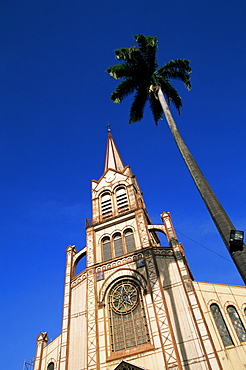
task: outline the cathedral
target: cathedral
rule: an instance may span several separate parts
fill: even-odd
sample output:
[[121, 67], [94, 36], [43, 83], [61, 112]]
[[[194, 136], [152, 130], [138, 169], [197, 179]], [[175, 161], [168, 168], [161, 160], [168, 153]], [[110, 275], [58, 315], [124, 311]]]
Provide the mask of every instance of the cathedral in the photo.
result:
[[[86, 220], [86, 247], [79, 251], [73, 245], [67, 248], [62, 327], [62, 333], [50, 342], [46, 332], [41, 332], [37, 338], [37, 343], [34, 370], [182, 370], [223, 370], [246, 369], [246, 287], [207, 283], [194, 281], [185, 254], [184, 247], [177, 239], [170, 213], [165, 211], [161, 215], [162, 224], [151, 224], [139, 185], [129, 166], [125, 166], [109, 129], [107, 143], [104, 172], [99, 180], [92, 180], [92, 217]], [[86, 257], [86, 268], [80, 273], [76, 273], [76, 266], [83, 257]], [[162, 247], [157, 232], [165, 233], [166, 245]]]

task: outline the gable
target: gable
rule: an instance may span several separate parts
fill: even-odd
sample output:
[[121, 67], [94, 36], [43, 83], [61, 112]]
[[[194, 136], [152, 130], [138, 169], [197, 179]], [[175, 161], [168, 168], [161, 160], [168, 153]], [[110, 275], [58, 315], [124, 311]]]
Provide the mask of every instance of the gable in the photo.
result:
[[123, 360], [120, 364], [119, 363], [115, 369], [116, 370], [146, 370], [148, 369], [141, 368], [137, 366], [136, 366], [124, 361]]

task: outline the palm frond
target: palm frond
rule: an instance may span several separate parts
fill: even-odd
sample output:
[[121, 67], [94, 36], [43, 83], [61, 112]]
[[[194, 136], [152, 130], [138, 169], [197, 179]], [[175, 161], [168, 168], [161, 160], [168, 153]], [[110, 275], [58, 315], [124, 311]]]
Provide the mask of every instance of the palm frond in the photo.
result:
[[143, 58], [146, 65], [147, 64], [149, 71], [150, 69], [153, 74], [157, 67], [158, 67], [156, 59], [156, 54], [158, 47], [157, 43], [158, 43], [158, 37], [146, 36], [139, 34], [139, 35], [133, 36], [136, 42], [138, 43], [140, 52]]
[[167, 63], [156, 71], [156, 75], [159, 75], [166, 79], [177, 79], [181, 81], [185, 84], [185, 87], [189, 90], [191, 89], [190, 76], [191, 70], [192, 72], [190, 65], [189, 66], [190, 61], [188, 60], [182, 59], [178, 59], [176, 60], [172, 60]]
[[177, 91], [170, 82], [172, 78], [183, 82], [188, 90], [191, 88], [190, 77], [191, 69], [189, 60], [183, 59], [172, 60], [158, 69], [156, 54], [158, 47], [158, 37], [146, 36], [140, 34], [133, 36], [138, 46], [133, 46], [129, 48], [123, 48], [115, 50], [116, 59], [122, 63], [111, 67], [106, 70], [114, 79], [123, 79], [112, 94], [111, 98], [114, 102], [119, 103], [131, 93], [136, 92], [133, 103], [130, 110], [130, 118], [129, 123], [135, 122], [142, 119], [145, 105], [147, 100], [149, 100], [151, 110], [156, 124], [162, 116], [161, 106], [157, 99], [155, 99], [154, 93], [148, 91], [151, 85], [154, 86], [153, 92], [159, 85], [167, 98], [168, 104], [173, 103], [179, 113], [182, 106], [182, 101]]
[[160, 100], [155, 98], [154, 94], [150, 94], [148, 99], [149, 101], [151, 111], [156, 125], [158, 125], [158, 121], [161, 119], [162, 119], [163, 110], [159, 101]]
[[188, 73], [191, 73], [192, 71], [192, 70], [189, 64], [190, 64], [190, 61], [186, 59], [178, 59], [174, 60], [171, 60], [168, 62], [162, 67], [159, 69], [165, 68], [163, 69], [177, 70], [177, 69], [185, 71]]
[[145, 106], [148, 96], [148, 91], [146, 90], [141, 89], [140, 91], [139, 89], [135, 95], [134, 100], [131, 107], [130, 112], [129, 119], [129, 123], [133, 123], [141, 120], [143, 117], [144, 110]]
[[116, 59], [124, 62], [129, 64], [133, 64], [139, 62], [140, 59], [142, 58], [140, 50], [134, 46], [133, 46], [129, 48], [123, 48], [115, 50]]
[[116, 58], [116, 59], [124, 61], [128, 61], [129, 57], [129, 48], [119, 48], [121, 49], [114, 50]]
[[114, 65], [110, 67], [105, 71], [108, 72], [110, 76], [116, 80], [119, 79], [123, 78], [127, 78], [131, 77], [133, 73], [132, 72], [132, 68], [127, 64], [120, 64], [118, 65]]
[[148, 57], [149, 55], [154, 53], [154, 55], [156, 55], [157, 49], [157, 41], [158, 41], [157, 37], [147, 36], [145, 36], [141, 34], [133, 36], [136, 42], [138, 43], [140, 52], [143, 56]]
[[131, 79], [126, 79], [121, 82], [113, 92], [111, 95], [111, 100], [116, 103], [119, 104], [129, 95], [134, 92], [135, 88], [136, 90], [135, 81]]
[[169, 106], [171, 102], [172, 103], [178, 111], [179, 115], [180, 113], [180, 109], [182, 106], [182, 100], [177, 91], [172, 85], [169, 81], [162, 78], [161, 77], [158, 81], [163, 92], [167, 99]]

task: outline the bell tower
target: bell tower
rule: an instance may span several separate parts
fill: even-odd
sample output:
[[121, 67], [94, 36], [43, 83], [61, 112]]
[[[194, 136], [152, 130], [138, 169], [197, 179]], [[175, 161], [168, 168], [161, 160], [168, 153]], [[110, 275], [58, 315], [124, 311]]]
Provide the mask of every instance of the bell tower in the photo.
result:
[[[188, 266], [182, 244], [178, 241], [169, 212], [161, 213], [161, 223], [154, 226], [149, 218], [139, 185], [129, 166], [125, 166], [113, 139], [110, 129], [108, 135], [104, 172], [99, 180], [92, 180], [92, 217], [86, 220], [86, 247], [77, 253], [75, 245], [67, 248], [62, 334], [42, 350], [43, 362], [40, 355], [35, 363], [35, 370], [45, 370], [51, 357], [56, 370], [88, 370], [139, 369], [154, 370], [158, 369], [217, 370], [222, 369], [205, 321], [193, 284], [193, 279]], [[86, 270], [76, 275], [76, 265], [84, 255], [87, 259]], [[167, 245], [161, 247], [158, 232], [164, 233], [167, 238]]]
[[110, 131], [108, 131], [108, 136], [104, 172], [102, 176], [98, 181], [92, 179], [92, 219], [87, 219], [87, 266], [114, 260], [133, 252], [151, 244], [160, 244], [156, 233], [148, 232], [148, 226], [149, 221], [142, 194], [136, 179], [129, 166], [124, 166], [123, 162], [117, 149]]

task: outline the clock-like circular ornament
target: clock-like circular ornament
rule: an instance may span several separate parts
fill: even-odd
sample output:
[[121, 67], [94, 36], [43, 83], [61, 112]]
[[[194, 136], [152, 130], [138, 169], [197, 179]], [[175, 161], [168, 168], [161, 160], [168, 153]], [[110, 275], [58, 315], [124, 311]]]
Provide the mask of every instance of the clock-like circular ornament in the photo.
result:
[[112, 182], [114, 180], [115, 176], [116, 175], [112, 173], [107, 175], [105, 180], [107, 181], [105, 182]]
[[137, 287], [131, 282], [127, 281], [128, 282], [122, 282], [116, 285], [112, 292], [112, 307], [115, 312], [119, 314], [126, 314], [134, 310], [136, 307], [139, 301], [139, 295]]

